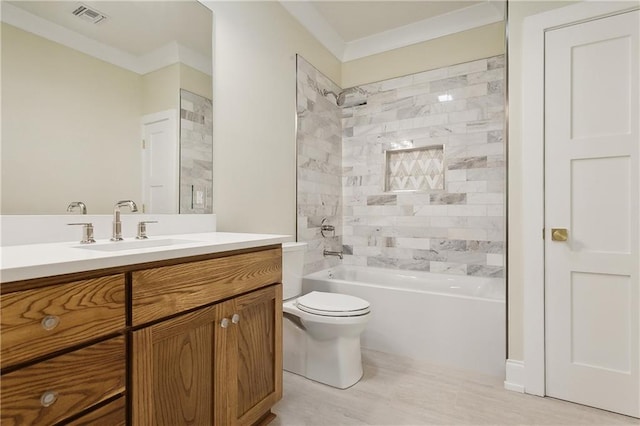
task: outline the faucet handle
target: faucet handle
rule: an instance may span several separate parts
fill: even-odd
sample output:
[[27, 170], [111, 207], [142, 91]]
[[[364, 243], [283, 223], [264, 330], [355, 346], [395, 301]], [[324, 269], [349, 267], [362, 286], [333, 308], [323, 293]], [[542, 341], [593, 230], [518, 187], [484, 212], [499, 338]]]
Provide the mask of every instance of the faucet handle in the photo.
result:
[[138, 223], [138, 227], [136, 239], [147, 239], [148, 237], [146, 234], [146, 224], [151, 223], [158, 223], [158, 221], [141, 221]]
[[67, 225], [82, 225], [83, 227], [83, 237], [80, 243], [83, 244], [95, 243], [96, 242], [94, 238], [94, 231], [93, 224], [91, 223], [70, 223]]

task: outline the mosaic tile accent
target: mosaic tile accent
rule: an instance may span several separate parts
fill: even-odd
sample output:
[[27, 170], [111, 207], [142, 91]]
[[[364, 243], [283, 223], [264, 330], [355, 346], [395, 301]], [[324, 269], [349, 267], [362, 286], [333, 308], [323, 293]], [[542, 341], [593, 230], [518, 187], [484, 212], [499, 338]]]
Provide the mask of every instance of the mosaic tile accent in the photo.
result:
[[213, 148], [212, 102], [211, 100], [185, 90], [180, 90], [181, 107], [180, 112], [180, 191], [179, 195], [180, 201], [180, 213], [204, 213], [209, 214], [213, 212], [213, 160], [212, 156]]
[[438, 146], [408, 149], [392, 150], [386, 151], [386, 166], [385, 187], [386, 191], [422, 191], [426, 192], [444, 190], [444, 154], [443, 145]]

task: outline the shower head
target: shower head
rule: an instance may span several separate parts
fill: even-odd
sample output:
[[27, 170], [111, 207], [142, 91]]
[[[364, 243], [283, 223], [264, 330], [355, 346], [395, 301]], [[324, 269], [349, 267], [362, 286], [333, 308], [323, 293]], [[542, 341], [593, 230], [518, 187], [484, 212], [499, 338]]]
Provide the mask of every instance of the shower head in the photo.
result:
[[335, 92], [324, 89], [321, 94], [324, 96], [330, 95], [329, 94], [335, 97], [337, 106], [342, 106], [344, 103], [345, 98], [345, 94], [344, 91], [337, 94]]
[[367, 103], [366, 97], [361, 94], [360, 96], [351, 96], [349, 101], [347, 105], [345, 105], [346, 97], [347, 94], [357, 92], [357, 90], [353, 88], [349, 88], [351, 89], [346, 89], [337, 94], [331, 91], [325, 89], [321, 92], [323, 96], [332, 95], [336, 100], [336, 104], [338, 107], [342, 107], [346, 108], [356, 106], [366, 105]]

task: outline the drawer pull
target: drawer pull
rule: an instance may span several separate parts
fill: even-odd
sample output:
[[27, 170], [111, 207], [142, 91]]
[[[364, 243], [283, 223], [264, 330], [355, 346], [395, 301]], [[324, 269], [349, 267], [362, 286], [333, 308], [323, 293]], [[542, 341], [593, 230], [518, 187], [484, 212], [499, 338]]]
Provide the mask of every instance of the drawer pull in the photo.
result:
[[53, 391], [47, 391], [42, 394], [42, 395], [40, 399], [40, 402], [43, 407], [48, 407], [55, 403], [57, 399], [58, 395], [58, 393]]
[[41, 325], [43, 329], [48, 331], [52, 330], [57, 327], [60, 321], [60, 317], [53, 315], [47, 315], [42, 319], [41, 324]]
[[223, 318], [220, 323], [220, 326], [223, 328], [227, 328], [229, 325], [229, 319], [227, 318]]
[[235, 324], [239, 323], [240, 319], [240, 315], [236, 313], [237, 314], [233, 314], [232, 319], [232, 323]]

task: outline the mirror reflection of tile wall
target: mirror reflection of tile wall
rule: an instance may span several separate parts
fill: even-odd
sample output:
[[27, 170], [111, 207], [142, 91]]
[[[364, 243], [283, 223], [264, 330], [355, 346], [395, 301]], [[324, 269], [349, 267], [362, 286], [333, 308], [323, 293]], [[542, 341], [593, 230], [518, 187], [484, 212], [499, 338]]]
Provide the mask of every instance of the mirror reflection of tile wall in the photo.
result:
[[180, 213], [201, 213], [208, 214], [213, 213], [213, 196], [212, 192], [213, 162], [212, 154], [213, 150], [212, 100], [182, 89], [179, 94], [181, 99], [180, 106]]

